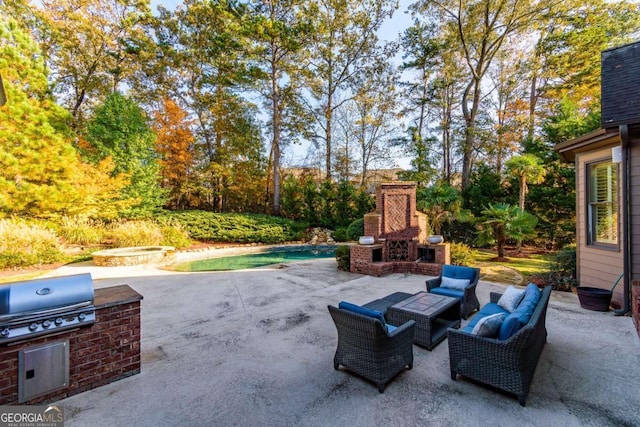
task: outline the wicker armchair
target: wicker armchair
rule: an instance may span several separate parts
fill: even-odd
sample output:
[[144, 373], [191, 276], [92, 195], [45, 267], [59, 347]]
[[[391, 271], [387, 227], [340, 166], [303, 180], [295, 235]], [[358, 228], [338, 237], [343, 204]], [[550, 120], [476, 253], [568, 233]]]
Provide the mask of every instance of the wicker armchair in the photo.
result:
[[[477, 336], [457, 329], [448, 328], [448, 339], [451, 377], [454, 381], [458, 374], [517, 395], [520, 404], [524, 406], [538, 361], [547, 338], [546, 321], [546, 313], [552, 287], [547, 285], [541, 293], [541, 297], [528, 323], [508, 339], [502, 341], [497, 339]], [[490, 297], [492, 303], [497, 303], [501, 294], [491, 292]]]
[[389, 333], [379, 320], [329, 305], [328, 309], [338, 331], [338, 341], [337, 348], [334, 358], [334, 368], [338, 370], [340, 365], [349, 370], [375, 383], [380, 393], [384, 391], [386, 385], [390, 380], [407, 367], [411, 370], [413, 363], [413, 343], [415, 322], [412, 320], [405, 323]]
[[[445, 264], [442, 268], [440, 276], [426, 281], [427, 292], [460, 299], [460, 314], [463, 319], [467, 319], [472, 312], [478, 309], [480, 305], [476, 293], [476, 289], [480, 274], [480, 269], [471, 267], [461, 266], [457, 266]], [[466, 279], [470, 281], [469, 285], [462, 290], [450, 289], [441, 286], [443, 276], [454, 279]]]

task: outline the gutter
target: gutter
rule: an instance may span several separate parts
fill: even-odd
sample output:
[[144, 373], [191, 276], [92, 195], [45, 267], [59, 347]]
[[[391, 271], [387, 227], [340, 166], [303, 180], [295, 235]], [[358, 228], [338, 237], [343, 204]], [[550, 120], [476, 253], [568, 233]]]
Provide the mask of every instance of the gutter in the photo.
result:
[[630, 143], [629, 128], [627, 124], [619, 125], [619, 131], [621, 140], [623, 156], [622, 157], [622, 166], [623, 172], [622, 177], [623, 181], [622, 190], [623, 193], [622, 198], [624, 208], [623, 221], [624, 238], [623, 247], [623, 284], [624, 288], [623, 295], [623, 306], [613, 312], [617, 316], [623, 316], [630, 312], [630, 296], [631, 290], [630, 283], [631, 261], [631, 239], [631, 209], [629, 201], [630, 194], [630, 170], [629, 166], [630, 148]]

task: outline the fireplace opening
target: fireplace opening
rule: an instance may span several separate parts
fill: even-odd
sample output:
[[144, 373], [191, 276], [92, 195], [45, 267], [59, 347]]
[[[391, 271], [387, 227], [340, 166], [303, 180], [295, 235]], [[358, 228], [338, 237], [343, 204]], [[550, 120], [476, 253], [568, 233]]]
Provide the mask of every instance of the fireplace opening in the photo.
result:
[[388, 242], [388, 257], [390, 261], [409, 261], [409, 242], [405, 240], [392, 240]]
[[436, 257], [435, 250], [427, 247], [418, 247], [418, 260], [422, 262], [435, 262]]
[[383, 253], [382, 248], [377, 248], [372, 250], [372, 262], [382, 262], [383, 258], [382, 255]]

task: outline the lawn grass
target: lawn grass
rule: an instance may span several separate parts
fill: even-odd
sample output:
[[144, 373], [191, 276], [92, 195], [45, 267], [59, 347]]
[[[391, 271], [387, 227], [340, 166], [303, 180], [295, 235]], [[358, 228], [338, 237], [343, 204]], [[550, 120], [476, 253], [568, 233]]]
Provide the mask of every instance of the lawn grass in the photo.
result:
[[500, 283], [520, 285], [524, 285], [527, 277], [534, 275], [541, 275], [549, 271], [549, 263], [553, 256], [553, 253], [540, 254], [536, 253], [527, 254], [526, 257], [507, 257], [508, 261], [504, 262], [491, 261], [496, 257], [496, 251], [478, 250], [475, 255], [475, 265], [481, 268], [482, 276], [482, 280]]

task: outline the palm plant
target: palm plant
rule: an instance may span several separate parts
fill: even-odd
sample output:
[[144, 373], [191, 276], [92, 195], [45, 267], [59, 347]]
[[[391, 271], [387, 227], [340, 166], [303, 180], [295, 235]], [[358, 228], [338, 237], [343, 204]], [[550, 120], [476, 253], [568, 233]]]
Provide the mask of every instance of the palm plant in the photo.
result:
[[419, 189], [417, 196], [417, 206], [418, 210], [426, 214], [429, 219], [429, 225], [435, 235], [440, 235], [443, 224], [452, 220], [461, 212], [462, 199], [457, 189], [446, 183], [441, 184], [437, 184], [431, 187]]
[[528, 184], [541, 184], [544, 180], [546, 173], [546, 171], [539, 158], [531, 154], [522, 154], [524, 155], [515, 156], [509, 159], [505, 165], [510, 174], [518, 179], [519, 183], [519, 207], [522, 212], [524, 212], [526, 195], [528, 192]]
[[494, 205], [490, 204], [482, 210], [482, 220], [476, 225], [477, 231], [477, 240], [480, 245], [489, 244], [496, 244], [499, 258], [505, 258], [504, 248], [508, 239], [513, 239], [520, 242], [534, 233], [535, 227], [537, 224], [537, 218], [529, 213], [520, 210], [518, 206], [503, 203], [499, 203]]

